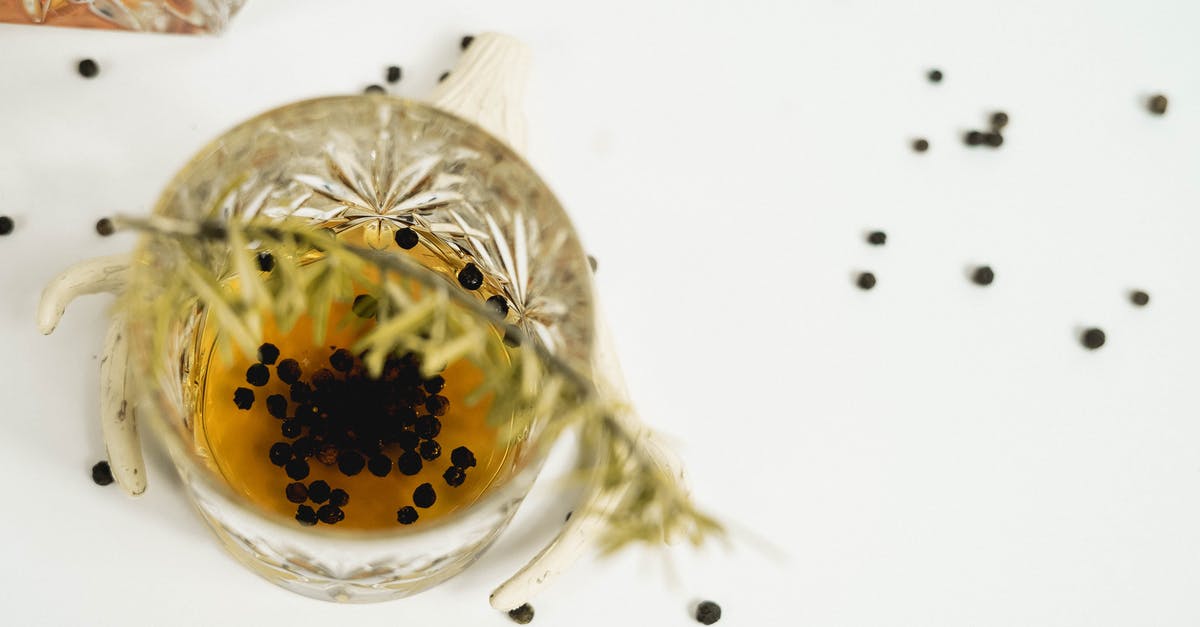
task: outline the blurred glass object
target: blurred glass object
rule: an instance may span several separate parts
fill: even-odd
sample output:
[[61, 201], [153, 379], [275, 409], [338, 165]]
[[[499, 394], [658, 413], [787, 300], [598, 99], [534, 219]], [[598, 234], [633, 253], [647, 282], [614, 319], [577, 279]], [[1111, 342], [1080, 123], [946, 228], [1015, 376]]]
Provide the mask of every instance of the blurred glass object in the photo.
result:
[[154, 32], [195, 34], [220, 32], [246, 0], [0, 0], [0, 22], [8, 23]]

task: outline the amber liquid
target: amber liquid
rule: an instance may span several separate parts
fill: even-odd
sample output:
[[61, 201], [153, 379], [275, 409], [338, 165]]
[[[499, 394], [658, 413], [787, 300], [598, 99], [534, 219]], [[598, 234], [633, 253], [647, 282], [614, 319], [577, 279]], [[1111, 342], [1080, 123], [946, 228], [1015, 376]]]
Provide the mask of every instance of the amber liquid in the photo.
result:
[[[272, 444], [294, 440], [281, 435], [282, 421], [268, 413], [266, 398], [274, 393], [289, 397], [289, 385], [280, 379], [277, 369], [279, 362], [288, 357], [299, 362], [303, 379], [322, 368], [330, 368], [331, 347], [349, 347], [375, 323], [355, 316], [349, 304], [337, 304], [331, 312], [324, 344], [314, 345], [311, 319], [302, 319], [285, 334], [268, 320], [264, 330], [264, 340], [279, 348], [280, 356], [274, 365], [267, 366], [271, 378], [263, 387], [247, 383], [247, 369], [259, 361], [234, 350], [234, 357], [228, 361], [212, 348], [217, 332], [212, 324], [201, 330], [199, 358], [192, 375], [200, 391], [195, 431], [196, 443], [233, 490], [258, 507], [286, 518], [295, 518], [299, 504], [289, 501], [284, 490], [295, 480], [268, 458]], [[441, 447], [441, 456], [431, 461], [423, 459], [420, 472], [409, 477], [394, 467], [382, 478], [365, 469], [352, 477], [342, 473], [337, 464], [327, 465], [315, 456], [307, 460], [310, 474], [299, 481], [307, 486], [322, 479], [332, 488], [345, 490], [351, 496], [342, 510], [345, 518], [334, 525], [318, 524], [318, 529], [391, 530], [413, 529], [451, 515], [479, 499], [501, 477], [511, 460], [510, 450], [498, 438], [497, 426], [488, 423], [491, 395], [469, 407], [466, 397], [480, 384], [483, 374], [475, 364], [462, 360], [449, 364], [441, 373], [446, 385], [439, 394], [450, 401], [446, 414], [440, 417], [441, 431], [435, 438]], [[452, 465], [452, 450], [463, 445], [474, 454], [477, 466], [466, 469], [466, 479], [458, 487], [449, 486], [444, 474]], [[433, 487], [437, 499], [431, 507], [415, 507], [414, 490], [426, 482]], [[255, 398], [249, 410], [239, 409], [232, 399], [237, 388], [250, 388]], [[412, 505], [419, 515], [415, 522], [402, 526], [397, 519], [398, 508]], [[403, 451], [393, 443], [382, 451], [394, 461]], [[316, 510], [321, 504], [305, 501]], [[289, 403], [289, 416], [297, 404]]]

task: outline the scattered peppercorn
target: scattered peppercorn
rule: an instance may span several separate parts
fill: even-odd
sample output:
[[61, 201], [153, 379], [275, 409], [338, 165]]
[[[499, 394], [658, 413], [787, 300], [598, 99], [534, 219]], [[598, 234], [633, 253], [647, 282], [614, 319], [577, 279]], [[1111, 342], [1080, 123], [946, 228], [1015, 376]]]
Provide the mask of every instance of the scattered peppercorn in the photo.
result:
[[711, 625], [720, 620], [722, 613], [721, 607], [713, 601], [703, 601], [698, 605], [696, 610], [695, 619], [702, 624], [707, 625]]
[[316, 525], [318, 521], [317, 513], [309, 505], [300, 505], [294, 518], [303, 525], [308, 526]]
[[460, 270], [457, 276], [459, 283], [465, 288], [472, 291], [480, 288], [483, 283], [483, 274], [474, 263], [468, 263], [465, 267]]
[[413, 431], [421, 438], [427, 440], [431, 440], [437, 437], [442, 427], [442, 423], [436, 416], [426, 415], [418, 418]]
[[534, 610], [530, 604], [526, 603], [507, 612], [507, 614], [511, 620], [518, 624], [528, 624], [534, 619]]
[[421, 508], [430, 508], [436, 501], [436, 493], [433, 486], [427, 482], [420, 485], [414, 490], [412, 498], [415, 506]]
[[240, 387], [235, 390], [233, 397], [234, 404], [241, 410], [249, 410], [253, 404], [255, 398], [254, 393], [250, 388]]
[[267, 397], [266, 404], [269, 414], [278, 419], [285, 419], [287, 416], [288, 401], [284, 396], [279, 394], [274, 394]]
[[259, 387], [266, 385], [271, 377], [268, 369], [263, 363], [255, 363], [248, 368], [246, 372], [246, 381], [250, 384]]
[[285, 494], [288, 500], [293, 503], [303, 503], [309, 498], [309, 489], [301, 482], [294, 482], [288, 484], [285, 489]]
[[460, 45], [461, 49], [464, 50], [468, 49], [473, 42], [475, 38], [471, 35], [467, 35], [461, 38]]
[[1104, 345], [1106, 341], [1106, 334], [1101, 329], [1095, 328], [1089, 328], [1083, 333], [1082, 342], [1085, 347], [1092, 350], [1098, 349]]
[[869, 290], [876, 286], [876, 278], [874, 274], [869, 272], [864, 272], [859, 274], [856, 283], [858, 287], [864, 290]]
[[984, 142], [990, 147], [1000, 147], [1003, 143], [1003, 137], [1000, 133], [994, 132], [984, 134]]
[[439, 83], [443, 82], [449, 77], [450, 73], [451, 72], [447, 71], [440, 75], [440, 76], [438, 80]]
[[287, 442], [277, 442], [270, 447], [269, 454], [269, 458], [272, 463], [277, 466], [284, 466], [293, 457], [292, 448]]
[[887, 237], [886, 233], [881, 231], [873, 231], [868, 235], [867, 240], [869, 244], [878, 246], [886, 244]]
[[315, 452], [315, 458], [321, 463], [327, 466], [337, 463], [338, 455], [338, 451], [337, 447], [331, 444], [325, 444]]
[[387, 68], [385, 76], [387, 82], [393, 84], [399, 82], [402, 76], [402, 69], [398, 66], [393, 65]]
[[289, 389], [289, 396], [292, 401], [299, 403], [305, 403], [309, 401], [311, 397], [311, 388], [307, 383], [301, 382], [296, 382], [291, 385]]
[[14, 229], [14, 221], [8, 216], [0, 216], [0, 235], [10, 235]]
[[407, 476], [413, 476], [419, 473], [423, 466], [421, 458], [416, 452], [409, 450], [401, 454], [396, 463], [397, 470]]
[[396, 231], [394, 238], [397, 245], [406, 250], [412, 249], [418, 244], [419, 238], [415, 230], [408, 228], [403, 228]]
[[1147, 305], [1151, 299], [1147, 292], [1141, 290], [1137, 290], [1131, 293], [1130, 298], [1131, 302], [1139, 307]]
[[418, 518], [418, 512], [411, 506], [405, 506], [397, 509], [397, 520], [400, 524], [404, 524], [406, 525], [414, 523]]
[[439, 375], [435, 375], [424, 381], [423, 386], [428, 393], [432, 394], [436, 394], [442, 391], [445, 385], [445, 380], [443, 376]]
[[373, 455], [368, 461], [367, 466], [368, 470], [374, 475], [380, 477], [385, 477], [391, 472], [392, 466], [392, 460], [384, 454]]
[[349, 350], [342, 348], [333, 352], [329, 358], [330, 365], [336, 370], [345, 373], [353, 369], [354, 363], [354, 356]]
[[295, 459], [288, 462], [285, 466], [285, 471], [289, 478], [299, 481], [309, 476], [310, 470], [308, 463], [302, 459]]
[[257, 264], [261, 271], [265, 272], [269, 272], [275, 267], [275, 261], [273, 255], [268, 252], [261, 252], [256, 255]]
[[464, 446], [459, 446], [452, 451], [451, 456], [451, 460], [454, 465], [461, 468], [468, 468], [475, 467], [477, 462], [475, 456], [471, 450]]
[[912, 147], [914, 151], [919, 152], [926, 152], [929, 147], [929, 141], [923, 138], [919, 138], [912, 142]]
[[109, 463], [106, 461], [99, 461], [91, 468], [92, 479], [97, 485], [104, 486], [111, 484], [114, 480]]
[[973, 130], [966, 133], [964, 137], [965, 143], [970, 146], [977, 146], [984, 143], [984, 134], [979, 131]]
[[345, 507], [348, 503], [350, 499], [349, 494], [344, 490], [339, 488], [337, 489], [333, 489], [330, 493], [329, 500], [330, 504], [339, 507]]
[[441, 446], [437, 441], [431, 440], [422, 441], [419, 447], [419, 455], [426, 461], [435, 461], [441, 454]]
[[261, 363], [271, 365], [275, 363], [280, 354], [279, 349], [274, 344], [268, 343], [263, 343], [258, 350], [258, 358]]
[[361, 318], [373, 318], [377, 315], [378, 307], [378, 303], [377, 299], [370, 295], [364, 294], [360, 294], [355, 297], [352, 306], [352, 310], [355, 315]]
[[385, 89], [381, 86], [377, 84], [373, 84], [368, 86], [364, 89], [364, 94], [380, 94], [385, 93]]
[[284, 437], [291, 438], [297, 438], [301, 433], [301, 425], [299, 421], [294, 419], [284, 420], [281, 424], [281, 433]]
[[504, 297], [500, 295], [493, 295], [486, 300], [486, 304], [499, 314], [502, 317], [506, 317], [509, 309], [508, 303]]
[[323, 503], [330, 498], [332, 492], [328, 483], [323, 480], [317, 480], [310, 483], [307, 490], [309, 499], [318, 504]]
[[99, 67], [97, 62], [89, 58], [78, 61], [77, 70], [80, 75], [86, 78], [93, 78], [99, 74]]
[[306, 459], [312, 456], [315, 451], [315, 446], [311, 438], [307, 437], [300, 437], [291, 444], [293, 455], [299, 459]]
[[442, 416], [446, 414], [449, 406], [449, 401], [446, 397], [439, 395], [431, 395], [425, 401], [426, 408], [433, 416]]
[[931, 69], [927, 75], [928, 80], [933, 83], [940, 83], [943, 79], [943, 73], [938, 69]]
[[337, 462], [339, 470], [344, 474], [348, 476], [354, 476], [360, 473], [365, 466], [365, 462], [362, 455], [356, 452], [350, 451], [344, 451], [339, 454]]
[[1168, 105], [1168, 100], [1166, 96], [1161, 94], [1156, 94], [1149, 99], [1147, 105], [1149, 111], [1154, 114], [1159, 115], [1163, 115], [1166, 113]]
[[329, 504], [321, 506], [317, 511], [317, 515], [320, 521], [327, 524], [335, 524], [344, 520], [345, 516], [344, 512], [339, 507]]
[[107, 236], [112, 235], [115, 231], [115, 226], [111, 219], [107, 218], [103, 218], [98, 220], [95, 226], [97, 233], [102, 236]]
[[289, 385], [296, 383], [299, 379], [302, 373], [301, 369], [297, 361], [291, 358], [280, 361], [276, 368], [277, 375], [281, 381]]
[[462, 485], [466, 478], [466, 474], [463, 468], [456, 466], [452, 466], [443, 473], [443, 478], [447, 484], [452, 487], [457, 487]]
[[1008, 124], [1009, 118], [1005, 112], [998, 111], [993, 113], [991, 117], [991, 121], [992, 129], [997, 132]]
[[985, 286], [989, 285], [993, 282], [995, 277], [994, 272], [990, 266], [980, 266], [973, 273], [971, 279], [974, 283], [981, 286]]
[[420, 442], [420, 438], [415, 432], [409, 431], [403, 431], [396, 435], [395, 440], [396, 442], [402, 449], [407, 451], [416, 449]]

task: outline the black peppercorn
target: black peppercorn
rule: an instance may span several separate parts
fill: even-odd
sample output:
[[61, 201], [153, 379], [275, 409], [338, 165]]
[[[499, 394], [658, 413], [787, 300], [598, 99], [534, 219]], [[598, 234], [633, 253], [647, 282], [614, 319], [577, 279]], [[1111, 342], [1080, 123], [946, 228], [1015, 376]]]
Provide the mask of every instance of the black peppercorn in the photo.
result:
[[354, 356], [349, 350], [342, 348], [333, 352], [329, 358], [330, 365], [336, 370], [345, 373], [353, 369], [354, 363]]
[[397, 245], [406, 250], [412, 249], [418, 244], [419, 238], [417, 232], [410, 228], [403, 228], [396, 231], [394, 238]]
[[414, 523], [418, 518], [418, 512], [411, 506], [405, 506], [397, 509], [397, 520], [400, 524], [404, 524], [406, 525]]
[[991, 120], [992, 129], [997, 132], [1008, 124], [1009, 120], [1008, 115], [1004, 112], [998, 112], [992, 113]]
[[107, 236], [112, 235], [115, 231], [115, 226], [111, 219], [107, 218], [103, 218], [98, 220], [95, 226], [97, 233], [102, 236]]
[[864, 290], [869, 290], [876, 286], [876, 278], [874, 274], [869, 272], [864, 272], [859, 274], [856, 283], [858, 287]]
[[447, 484], [452, 487], [457, 487], [462, 485], [466, 478], [466, 474], [463, 468], [456, 466], [452, 466], [443, 473], [443, 478]]
[[339, 507], [345, 507], [348, 503], [350, 499], [349, 495], [345, 490], [338, 488], [340, 489], [333, 489], [330, 493], [329, 500], [330, 504]]
[[1138, 306], [1145, 306], [1150, 302], [1150, 297], [1148, 293], [1138, 289], [1130, 294], [1130, 299], [1132, 303]]
[[368, 460], [367, 465], [368, 470], [374, 475], [380, 477], [384, 477], [388, 475], [392, 468], [392, 460], [384, 454], [378, 454], [373, 456]]
[[439, 395], [431, 395], [425, 401], [425, 407], [433, 416], [442, 416], [446, 414], [449, 406], [449, 401], [446, 397]]
[[285, 471], [289, 478], [299, 481], [305, 478], [309, 475], [310, 469], [308, 463], [301, 459], [294, 459], [285, 464]]
[[418, 418], [413, 431], [421, 438], [428, 440], [435, 439], [440, 432], [442, 425], [440, 420], [434, 416], [426, 415]]
[[312, 456], [315, 451], [315, 445], [310, 437], [301, 437], [293, 442], [291, 445], [293, 455], [299, 459], [306, 459]]
[[994, 132], [984, 134], [984, 142], [990, 147], [1000, 147], [1003, 143], [1003, 137], [1000, 133]]
[[965, 143], [970, 146], [977, 146], [984, 143], [984, 134], [979, 131], [972, 130], [965, 134], [964, 139]]
[[449, 71], [446, 71], [439, 76], [438, 81], [439, 83], [443, 82], [449, 77], [450, 73]]
[[80, 75], [86, 78], [93, 78], [99, 74], [99, 67], [97, 62], [92, 59], [88, 58], [78, 61], [77, 70]]
[[315, 458], [321, 463], [327, 466], [329, 466], [337, 463], [338, 455], [338, 451], [337, 447], [331, 444], [325, 444], [318, 449], [314, 454]]
[[502, 317], [506, 317], [509, 309], [508, 303], [504, 297], [500, 295], [493, 295], [486, 300], [486, 304], [492, 308]]
[[927, 74], [928, 80], [933, 83], [940, 83], [943, 79], [943, 73], [938, 69], [931, 69]]
[[974, 283], [981, 286], [985, 286], [989, 285], [993, 282], [995, 277], [994, 272], [990, 266], [982, 266], [977, 268], [976, 268], [972, 274], [971, 279]]
[[317, 511], [317, 515], [320, 521], [327, 524], [335, 524], [344, 520], [345, 516], [344, 512], [339, 507], [329, 504], [321, 506]]
[[436, 493], [433, 487], [430, 483], [426, 482], [418, 486], [413, 493], [413, 502], [416, 507], [423, 508], [430, 508], [436, 501]]
[[526, 603], [507, 612], [507, 614], [512, 621], [518, 624], [528, 624], [534, 619], [534, 610], [530, 604]]
[[461, 38], [460, 44], [461, 50], [466, 50], [472, 44], [475, 38], [471, 35], [467, 35]]
[[420, 438], [415, 432], [409, 431], [403, 431], [395, 435], [395, 441], [400, 447], [402, 449], [407, 451], [416, 449], [420, 442]]
[[300, 505], [294, 518], [303, 525], [308, 526], [316, 525], [318, 521], [317, 513], [309, 505]]
[[291, 358], [280, 361], [276, 368], [276, 372], [281, 381], [290, 385], [296, 383], [299, 379], [302, 373], [301, 369], [297, 361]]
[[420, 456], [414, 451], [409, 450], [400, 455], [397, 460], [396, 465], [398, 471], [407, 476], [413, 476], [417, 474], [421, 471], [423, 464]]
[[520, 347], [522, 342], [522, 333], [515, 326], [509, 325], [505, 327], [503, 341], [505, 345], [514, 348]]
[[246, 372], [246, 381], [250, 384], [259, 387], [266, 385], [271, 377], [268, 368], [263, 364], [257, 363], [250, 366]]
[[91, 469], [92, 480], [98, 485], [102, 486], [106, 486], [113, 483], [114, 479], [112, 475], [110, 466], [107, 461], [98, 461]]
[[703, 601], [697, 607], [695, 617], [697, 621], [705, 625], [711, 625], [720, 620], [722, 612], [720, 606], [714, 602], [710, 601]]
[[1167, 112], [1168, 100], [1166, 96], [1161, 94], [1157, 94], [1150, 98], [1147, 103], [1147, 107], [1150, 112], [1157, 115], [1163, 115]]
[[871, 245], [883, 245], [886, 243], [887, 237], [886, 233], [881, 231], [873, 231], [868, 235], [867, 240]]
[[308, 498], [315, 503], [320, 504], [331, 498], [332, 491], [328, 483], [323, 480], [317, 480], [310, 483], [307, 490]]
[[474, 263], [469, 263], [459, 271], [457, 276], [459, 283], [467, 290], [475, 290], [480, 288], [483, 283], [483, 274]]
[[321, 368], [312, 375], [309, 380], [310, 384], [313, 388], [320, 389], [330, 385], [335, 381], [335, 377], [332, 371], [326, 368]]
[[1089, 349], [1094, 350], [1099, 348], [1105, 344], [1106, 340], [1106, 334], [1101, 329], [1095, 328], [1088, 328], [1083, 334], [1081, 339], [1084, 346]]
[[0, 235], [10, 235], [14, 229], [14, 221], [9, 216], [0, 216]]
[[431, 440], [422, 441], [419, 447], [419, 455], [426, 461], [435, 461], [441, 454], [441, 446], [437, 441]]
[[468, 468], [475, 467], [477, 462], [475, 456], [471, 450], [464, 446], [459, 446], [452, 451], [451, 456], [451, 460], [454, 465], [461, 468]]
[[241, 410], [249, 410], [252, 406], [255, 399], [254, 392], [248, 388], [240, 387], [235, 390], [233, 397], [234, 404]]
[[439, 375], [435, 375], [424, 381], [423, 386], [429, 394], [436, 394], [442, 391], [445, 385], [445, 380], [443, 376]]
[[266, 400], [266, 404], [269, 414], [274, 417], [280, 419], [285, 419], [287, 416], [288, 401], [284, 396], [279, 394], [272, 394]]
[[263, 343], [258, 350], [258, 358], [261, 363], [271, 365], [275, 363], [280, 354], [279, 349], [274, 344], [268, 343]]
[[352, 310], [355, 315], [361, 318], [374, 318], [378, 311], [378, 303], [377, 299], [370, 295], [364, 294], [355, 296], [352, 306]]
[[257, 264], [261, 271], [265, 272], [269, 272], [275, 267], [275, 261], [273, 255], [268, 252], [259, 252], [256, 257]]
[[380, 94], [385, 93], [385, 89], [381, 86], [376, 84], [368, 85], [364, 90], [364, 94]]
[[289, 394], [291, 401], [299, 403], [307, 403], [311, 398], [311, 388], [307, 383], [301, 382], [296, 382], [291, 385], [289, 389]]
[[929, 141], [923, 138], [919, 138], [912, 142], [912, 147], [914, 151], [919, 152], [926, 152], [929, 147]]
[[293, 503], [304, 503], [308, 498], [309, 492], [307, 487], [302, 482], [294, 482], [288, 484], [285, 489], [285, 494], [288, 500]]
[[270, 447], [269, 454], [269, 458], [272, 463], [277, 466], [283, 466], [291, 459], [293, 454], [291, 446], [285, 442], [277, 442]]
[[393, 65], [387, 68], [385, 76], [387, 82], [393, 84], [399, 82], [402, 76], [402, 69], [398, 66]]
[[284, 437], [291, 438], [295, 438], [299, 436], [301, 432], [301, 425], [299, 421], [294, 419], [284, 420], [281, 424], [281, 433]]
[[344, 474], [348, 476], [354, 476], [360, 473], [365, 465], [362, 455], [352, 451], [344, 451], [339, 454], [337, 462], [339, 470]]

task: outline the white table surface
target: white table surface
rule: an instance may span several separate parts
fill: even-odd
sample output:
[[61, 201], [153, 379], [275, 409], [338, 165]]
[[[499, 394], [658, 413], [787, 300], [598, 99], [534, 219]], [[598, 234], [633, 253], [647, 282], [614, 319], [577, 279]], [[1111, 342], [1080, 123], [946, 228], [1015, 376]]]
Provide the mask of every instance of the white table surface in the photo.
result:
[[[904, 626], [1200, 625], [1200, 280], [1200, 4], [1193, 2], [981, 2], [746, 1], [468, 2], [253, 0], [221, 38], [166, 37], [0, 26], [0, 212], [15, 218], [16, 232], [0, 241], [6, 297], [0, 301], [0, 465], [5, 509], [0, 518], [0, 606], [6, 625], [505, 625], [509, 620], [487, 606], [487, 593], [549, 537], [543, 520], [561, 515], [543, 485], [504, 538], [479, 564], [452, 582], [411, 599], [368, 606], [339, 606], [302, 598], [267, 584], [226, 556], [190, 509], [162, 456], [152, 455], [149, 492], [138, 501], [90, 483], [89, 467], [104, 455], [97, 422], [97, 363], [107, 298], [78, 301], [53, 337], [38, 336], [32, 318], [41, 285], [72, 261], [130, 247], [129, 238], [100, 239], [91, 226], [106, 213], [148, 211], [161, 187], [200, 145], [245, 117], [297, 98], [358, 91], [396, 62], [406, 71], [396, 93], [420, 98], [455, 61], [459, 36], [488, 29], [513, 33], [531, 44], [537, 63], [529, 93], [530, 157], [569, 208], [599, 265], [598, 281], [637, 402], [683, 451], [698, 498], [734, 528], [732, 550], [672, 551], [670, 564], [644, 551], [582, 564], [536, 601], [537, 625], [689, 625], [688, 602], [709, 597], [724, 605], [723, 625]], [[1001, 150], [967, 149], [958, 137], [998, 108], [1012, 117]], [[1076, 334], [1090, 324], [1108, 331], [1108, 345], [1086, 352]], [[995, 267], [996, 284], [979, 289], [965, 277], [977, 262]], [[1166, 117], [1149, 115], [1142, 101], [1158, 90], [1172, 99]], [[102, 75], [87, 82], [73, 71], [81, 56], [97, 58]], [[866, 268], [880, 281], [869, 294], [854, 287], [852, 276]], [[1151, 292], [1150, 307], [1135, 309], [1126, 298], [1132, 287]], [[890, 234], [884, 248], [862, 242], [873, 227]], [[908, 147], [917, 135], [933, 144], [923, 156]], [[947, 76], [938, 86], [923, 77], [935, 65]]]

